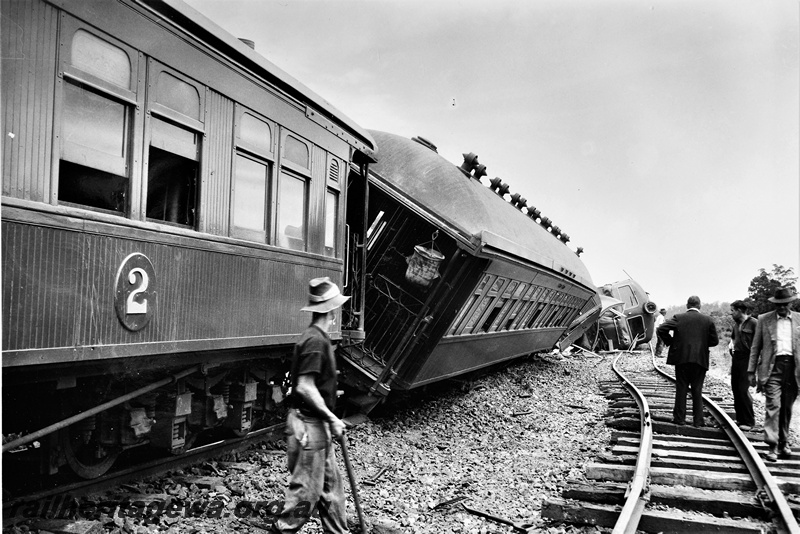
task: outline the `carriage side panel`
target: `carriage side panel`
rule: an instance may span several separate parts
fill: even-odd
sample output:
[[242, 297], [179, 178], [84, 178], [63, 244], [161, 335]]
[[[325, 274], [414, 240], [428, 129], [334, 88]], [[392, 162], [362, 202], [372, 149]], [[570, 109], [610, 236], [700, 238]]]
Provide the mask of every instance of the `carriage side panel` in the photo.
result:
[[3, 195], [38, 201], [48, 201], [50, 194], [50, 171], [52, 156], [53, 110], [58, 32], [58, 12], [50, 5], [38, 2], [30, 6], [24, 1], [10, 1], [4, 6], [1, 29], [2, 41], [3, 144]]

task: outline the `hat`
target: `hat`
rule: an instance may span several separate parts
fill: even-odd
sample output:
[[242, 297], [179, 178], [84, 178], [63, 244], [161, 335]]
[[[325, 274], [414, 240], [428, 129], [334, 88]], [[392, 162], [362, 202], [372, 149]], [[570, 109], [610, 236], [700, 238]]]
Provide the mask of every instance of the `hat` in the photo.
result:
[[777, 304], [789, 303], [799, 298], [791, 292], [788, 288], [782, 288], [777, 289], [773, 297], [768, 298], [768, 301]]
[[666, 309], [665, 308], [661, 308], [659, 311], [662, 313], [666, 313]]
[[300, 310], [321, 313], [326, 313], [339, 307], [347, 301], [351, 297], [342, 295], [337, 285], [331, 282], [330, 277], [314, 278], [309, 283], [309, 304]]

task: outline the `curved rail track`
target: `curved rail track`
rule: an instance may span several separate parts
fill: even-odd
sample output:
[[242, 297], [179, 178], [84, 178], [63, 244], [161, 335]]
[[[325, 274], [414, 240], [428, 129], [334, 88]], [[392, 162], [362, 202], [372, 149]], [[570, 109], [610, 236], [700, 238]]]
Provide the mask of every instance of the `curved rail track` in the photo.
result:
[[734, 422], [717, 399], [704, 395], [707, 426], [698, 428], [671, 423], [674, 399], [674, 377], [660, 368], [653, 357], [649, 366], [644, 365], [645, 353], [620, 353], [613, 366], [619, 380], [600, 385], [609, 400], [609, 426], [614, 428], [611, 453], [586, 466], [586, 477], [591, 483], [574, 481], [562, 492], [562, 499], [551, 499], [544, 504], [541, 515], [552, 520], [612, 527], [614, 533], [655, 532], [777, 532], [800, 533], [796, 518], [800, 513], [800, 506], [789, 503], [800, 490], [800, 450], [791, 458], [766, 465], [758, 454], [767, 452], [759, 434], [742, 432]]

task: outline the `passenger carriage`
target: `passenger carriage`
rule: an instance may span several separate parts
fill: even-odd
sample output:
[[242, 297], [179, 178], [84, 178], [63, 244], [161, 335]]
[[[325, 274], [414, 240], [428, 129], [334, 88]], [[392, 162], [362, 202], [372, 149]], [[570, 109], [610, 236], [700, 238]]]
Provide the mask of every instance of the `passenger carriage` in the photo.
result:
[[[431, 142], [419, 137], [410, 139], [378, 131], [370, 131], [382, 151], [378, 162], [370, 167], [369, 178], [366, 253], [362, 277], [350, 277], [348, 288], [356, 296], [352, 302], [357, 308], [363, 301], [363, 309], [346, 310], [341, 353], [349, 369], [344, 377], [363, 391], [361, 403], [368, 408], [393, 389], [412, 389], [535, 352], [568, 345], [585, 331], [597, 316], [599, 299], [589, 274], [576, 252], [567, 246], [570, 237], [518, 195], [508, 195], [509, 188], [498, 179], [482, 184], [485, 169], [470, 152], [460, 168], [441, 157]], [[347, 209], [354, 222], [363, 216], [353, 204]], [[436, 264], [425, 273], [417, 265], [423, 260]], [[351, 199], [363, 196], [359, 188], [351, 185]], [[357, 327], [362, 314], [368, 327], [364, 333]]]
[[[150, 443], [178, 454], [203, 430], [222, 426], [243, 435], [282, 398], [283, 364], [309, 317], [299, 312], [310, 277], [325, 276], [342, 282], [348, 169], [370, 163], [375, 147], [372, 137], [326, 101], [191, 8], [178, 1], [107, 0], [102, 2], [25, 0], [2, 2], [3, 178], [2, 204], [3, 392], [4, 460], [31, 458], [26, 471], [56, 472], [65, 463], [88, 478], [103, 473], [122, 450]], [[18, 439], [110, 400], [117, 405], [19, 445]], [[131, 393], [165, 379], [169, 385], [126, 399]]]

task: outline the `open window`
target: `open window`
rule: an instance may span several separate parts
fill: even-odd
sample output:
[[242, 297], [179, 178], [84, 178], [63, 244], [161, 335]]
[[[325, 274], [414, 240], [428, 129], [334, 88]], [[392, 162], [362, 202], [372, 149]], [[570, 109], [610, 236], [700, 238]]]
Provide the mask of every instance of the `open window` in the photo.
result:
[[139, 55], [134, 50], [82, 24], [68, 16], [63, 23], [60, 69], [63, 74], [60, 103], [60, 149], [58, 171], [58, 202], [125, 215], [128, 209], [131, 174], [129, 162], [132, 149], [133, 114], [138, 100], [136, 76]]
[[204, 114], [205, 92], [202, 86], [152, 61], [149, 66], [149, 83], [152, 96], [147, 100], [150, 113], [145, 210], [148, 219], [194, 228], [197, 221], [197, 209], [201, 148], [201, 140], [204, 130]]

